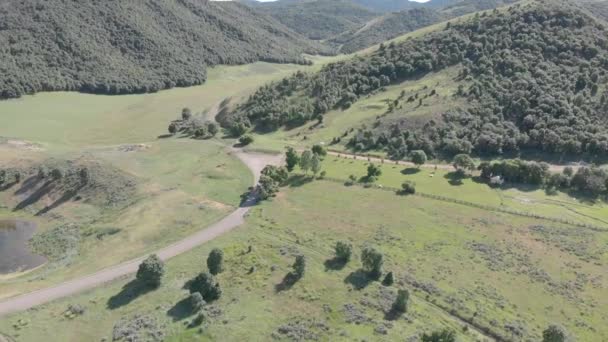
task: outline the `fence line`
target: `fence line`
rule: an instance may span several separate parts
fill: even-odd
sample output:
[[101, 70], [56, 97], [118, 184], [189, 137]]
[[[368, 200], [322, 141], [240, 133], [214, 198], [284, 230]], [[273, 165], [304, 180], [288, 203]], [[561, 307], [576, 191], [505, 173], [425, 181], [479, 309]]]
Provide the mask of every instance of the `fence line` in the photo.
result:
[[[557, 223], [565, 224], [600, 232], [607, 232], [608, 228], [589, 224], [571, 221], [566, 219], [536, 214], [529, 212], [510, 209], [481, 204], [457, 199], [444, 196], [420, 192], [416, 189], [416, 193], [408, 196], [415, 196], [468, 206], [484, 210], [503, 213], [530, 218], [539, 219]], [[401, 189], [392, 187], [381, 186], [374, 184], [363, 184], [356, 182], [351, 182], [343, 179], [330, 177], [323, 177], [322, 180], [332, 181], [331, 182], [344, 184], [349, 183], [354, 186], [357, 186], [373, 188], [379, 190], [388, 191], [397, 193], [401, 191]]]

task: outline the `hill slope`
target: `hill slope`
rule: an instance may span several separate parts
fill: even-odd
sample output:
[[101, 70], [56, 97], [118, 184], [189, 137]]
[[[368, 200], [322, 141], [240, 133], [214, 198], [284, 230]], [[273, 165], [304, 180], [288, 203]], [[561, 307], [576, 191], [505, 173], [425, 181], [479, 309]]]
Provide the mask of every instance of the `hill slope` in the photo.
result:
[[438, 8], [439, 4], [437, 2], [435, 8], [429, 4], [428, 6], [409, 9], [387, 14], [370, 23], [361, 29], [357, 28], [344, 33], [328, 41], [331, 45], [339, 47], [341, 52], [347, 53], [351, 53], [416, 30], [428, 26], [450, 19], [478, 11], [491, 9], [514, 2], [516, 0], [465, 0], [452, 3], [442, 8]]
[[291, 62], [301, 63], [306, 62], [299, 56], [303, 52], [317, 53], [321, 49], [277, 22], [239, 3], [192, 0], [101, 1], [85, 0], [75, 3], [58, 0], [40, 1], [28, 1], [8, 0], [0, 6], [0, 98], [9, 98], [40, 91], [68, 90], [112, 94], [150, 92], [166, 88], [199, 84], [206, 79], [205, 66], [219, 64], [238, 64], [256, 61]]
[[[526, 149], [551, 153], [587, 153], [591, 156], [605, 156], [608, 152], [608, 142], [606, 113], [608, 109], [608, 93], [605, 86], [608, 69], [608, 44], [605, 27], [577, 8], [564, 3], [537, 2], [530, 5], [517, 5], [508, 9], [447, 26], [444, 30], [433, 32], [422, 37], [387, 46], [369, 55], [329, 65], [316, 74], [301, 73], [261, 89], [226, 118], [224, 124], [230, 127], [251, 126], [266, 130], [299, 125], [311, 119], [320, 119], [328, 110], [348, 107], [359, 99], [381, 90], [385, 86], [411, 79], [419, 79], [432, 72], [441, 72], [449, 67], [458, 68], [456, 98], [465, 99], [466, 106], [426, 120], [428, 122], [414, 125], [406, 117], [392, 122], [377, 122], [373, 128], [364, 129], [350, 137], [350, 146], [358, 150], [385, 150], [396, 159], [404, 158], [408, 151], [422, 149], [430, 155], [464, 153], [490, 154], [513, 153]], [[424, 106], [424, 98], [412, 100]], [[428, 96], [435, 96], [430, 89]]]
[[281, 1], [267, 3], [257, 7], [296, 32], [315, 40], [325, 39], [349, 30], [361, 27], [366, 22], [377, 16], [377, 14], [348, 0], [314, 0], [316, 1], [288, 2]]

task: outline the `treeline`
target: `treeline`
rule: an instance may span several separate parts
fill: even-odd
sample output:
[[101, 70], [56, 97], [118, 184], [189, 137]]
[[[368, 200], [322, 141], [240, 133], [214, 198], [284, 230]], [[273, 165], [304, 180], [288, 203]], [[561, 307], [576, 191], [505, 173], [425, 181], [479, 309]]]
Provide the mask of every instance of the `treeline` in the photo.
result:
[[553, 4], [541, 2], [526, 6], [514, 5], [507, 10], [479, 15], [463, 22], [448, 24], [445, 29], [403, 42], [380, 46], [379, 50], [369, 55], [325, 66], [320, 72], [312, 74], [299, 73], [260, 89], [230, 115], [224, 124], [230, 127], [237, 125], [262, 129], [276, 129], [284, 125], [298, 125], [313, 119], [322, 120], [322, 115], [331, 109], [346, 108], [359, 99], [379, 90], [386, 85], [417, 77], [452, 66], [460, 66], [459, 87], [455, 96], [465, 98], [470, 105], [466, 108], [445, 113], [440, 120], [429, 120], [423, 127], [411, 129], [404, 124], [383, 125], [359, 133], [350, 146], [359, 150], [387, 150], [396, 159], [402, 158], [411, 150], [424, 150], [427, 155], [470, 153], [495, 155], [529, 149], [553, 153], [604, 155], [608, 152], [605, 114], [608, 108], [608, 93], [604, 88], [608, 66], [608, 44], [605, 27], [578, 9], [563, 3]]
[[273, 19], [236, 2], [216, 2], [191, 0], [105, 1], [82, 0], [77, 3], [62, 0], [32, 1], [9, 0], [0, 10], [0, 98], [12, 98], [41, 91], [53, 91], [62, 90], [109, 94], [154, 92], [166, 88], [196, 85], [206, 81], [206, 66], [221, 64], [242, 64], [256, 61], [309, 63], [301, 57], [302, 52], [323, 53], [325, 49], [291, 31]]

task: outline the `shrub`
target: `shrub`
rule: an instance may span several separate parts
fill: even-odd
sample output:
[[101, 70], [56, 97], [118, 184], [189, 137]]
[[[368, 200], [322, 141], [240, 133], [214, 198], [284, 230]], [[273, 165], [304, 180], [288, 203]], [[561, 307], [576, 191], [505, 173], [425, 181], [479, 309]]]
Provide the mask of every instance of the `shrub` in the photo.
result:
[[435, 331], [429, 334], [425, 333], [422, 335], [421, 340], [423, 342], [455, 342], [456, 340], [456, 336], [455, 332], [451, 330], [446, 328], [441, 330]]
[[549, 326], [543, 331], [543, 338], [542, 342], [565, 342], [567, 337], [567, 334], [564, 328], [558, 325], [553, 324]]
[[192, 312], [197, 312], [201, 310], [204, 306], [206, 303], [204, 300], [202, 295], [198, 292], [191, 293], [188, 299]]
[[208, 302], [219, 299], [222, 293], [219, 283], [216, 282], [211, 274], [204, 272], [202, 272], [193, 279], [190, 284], [190, 293], [200, 293], [204, 300]]
[[409, 297], [409, 293], [408, 291], [404, 289], [405, 290], [398, 290], [398, 293], [394, 303], [392, 307], [393, 311], [400, 313], [404, 313], [407, 312], [407, 309]]
[[153, 254], [146, 259], [140, 264], [136, 275], [136, 279], [144, 285], [153, 287], [157, 287], [161, 284], [161, 280], [163, 276], [165, 271], [163, 262], [157, 255]]
[[239, 142], [242, 146], [246, 146], [249, 145], [254, 142], [254, 138], [250, 135], [244, 135], [239, 138]]
[[349, 243], [341, 241], [340, 241], [336, 243], [335, 250], [336, 258], [346, 263], [346, 262], [350, 261], [350, 259], [352, 255], [352, 245]]
[[390, 286], [393, 285], [394, 281], [394, 279], [393, 272], [389, 272], [385, 277], [382, 283], [382, 284], [386, 286]]
[[209, 271], [212, 275], [216, 275], [222, 272], [223, 260], [223, 251], [217, 248], [214, 248], [210, 253], [207, 259], [207, 264]]
[[415, 182], [411, 181], [404, 181], [406, 182], [402, 183], [402, 188], [401, 193], [407, 195], [416, 193], [416, 186]]
[[293, 273], [295, 277], [299, 279], [303, 277], [305, 272], [306, 264], [306, 260], [304, 256], [302, 255], [297, 255], [294, 263], [292, 267], [293, 267]]
[[362, 252], [361, 257], [361, 261], [363, 266], [363, 270], [369, 274], [367, 275], [374, 279], [378, 279], [380, 276], [383, 263], [383, 255], [372, 247], [366, 247]]

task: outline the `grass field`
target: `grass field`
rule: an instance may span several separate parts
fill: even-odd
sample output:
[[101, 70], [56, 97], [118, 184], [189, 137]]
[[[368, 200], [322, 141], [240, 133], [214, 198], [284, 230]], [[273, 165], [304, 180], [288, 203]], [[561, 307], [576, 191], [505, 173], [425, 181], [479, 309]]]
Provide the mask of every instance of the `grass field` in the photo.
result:
[[[19, 277], [3, 276], [0, 280], [0, 299], [59, 282], [115, 264], [168, 244], [204, 227], [229, 213], [239, 204], [240, 196], [253, 182], [253, 177], [242, 163], [227, 153], [225, 142], [220, 139], [205, 141], [176, 138], [164, 138], [169, 122], [179, 116], [183, 107], [190, 107], [195, 113], [204, 112], [227, 97], [242, 96], [268, 81], [285, 76], [297, 70], [311, 68], [306, 66], [256, 63], [249, 65], [213, 68], [209, 72], [209, 81], [201, 86], [168, 90], [153, 94], [118, 96], [104, 96], [64, 92], [42, 93], [13, 100], [0, 102], [0, 167], [34, 166], [50, 158], [63, 161], [86, 159], [99, 164], [104, 168], [114, 168], [137, 180], [137, 191], [126, 208], [107, 208], [83, 202], [68, 201], [45, 215], [38, 216], [34, 214], [52, 199], [43, 198], [35, 205], [20, 211], [11, 211], [24, 198], [16, 192], [24, 188], [22, 183], [0, 193], [0, 217], [17, 217], [35, 221], [42, 233], [62, 224], [76, 223], [84, 236], [80, 241], [74, 259], [51, 264]], [[117, 230], [119, 233], [99, 239], [95, 237], [103, 232]], [[313, 57], [321, 65], [325, 58]], [[114, 180], [109, 178], [104, 180], [109, 186]]]
[[[416, 197], [402, 197], [386, 191], [343, 186], [326, 180], [308, 183], [297, 182], [282, 191], [277, 198], [254, 209], [245, 226], [209, 244], [167, 262], [168, 273], [160, 289], [134, 298], [126, 296], [119, 307], [108, 309], [108, 300], [125, 295], [121, 290], [131, 279], [125, 279], [77, 296], [55, 302], [25, 313], [10, 316], [0, 323], [0, 330], [23, 341], [49, 340], [68, 341], [111, 339], [113, 327], [118, 321], [140, 315], [152, 322], [153, 330], [162, 330], [168, 341], [213, 340], [269, 340], [274, 336], [280, 340], [289, 340], [304, 336], [313, 336], [326, 341], [407, 339], [429, 330], [444, 327], [455, 329], [461, 341], [475, 341], [483, 335], [472, 326], [464, 330], [465, 320], [512, 340], [538, 339], [543, 328], [551, 322], [561, 323], [582, 342], [607, 338], [605, 306], [606, 258], [590, 261], [571, 247], [580, 245], [593, 250], [595, 241], [606, 238], [606, 234]], [[182, 285], [204, 268], [205, 255], [214, 247], [223, 248], [226, 259], [225, 272], [218, 277], [223, 289], [223, 298], [207, 307], [207, 319], [201, 327], [188, 329], [185, 325], [193, 319], [181, 302], [187, 295]], [[397, 280], [391, 288], [364, 281], [358, 273], [360, 249], [365, 245], [376, 246], [385, 256], [384, 271], [394, 271]], [[397, 288], [408, 288], [412, 294], [408, 313], [394, 321], [385, 321], [383, 311], [389, 305]], [[305, 277], [289, 289], [277, 292], [276, 285], [280, 283], [298, 252], [307, 256], [307, 267]], [[354, 259], [342, 269], [328, 269], [325, 262], [333, 256], [332, 246], [340, 239], [354, 244]], [[87, 309], [82, 316], [68, 317], [64, 315], [69, 304], [80, 304]]]

